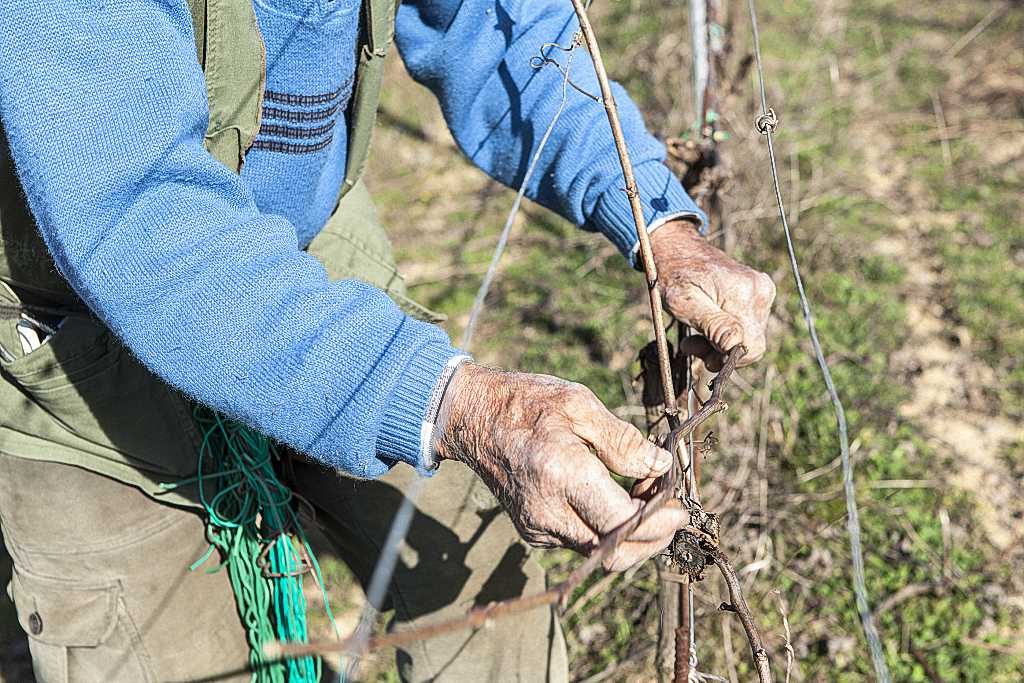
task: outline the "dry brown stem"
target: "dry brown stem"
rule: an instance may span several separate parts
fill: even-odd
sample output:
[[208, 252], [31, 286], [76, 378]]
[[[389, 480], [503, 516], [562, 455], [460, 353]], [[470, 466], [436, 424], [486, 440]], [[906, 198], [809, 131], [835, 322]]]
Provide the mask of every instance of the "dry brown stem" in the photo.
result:
[[749, 643], [760, 683], [772, 683], [769, 657], [749, 607], [743, 595], [741, 583], [735, 570], [715, 539], [700, 529], [689, 525], [684, 531], [696, 539], [700, 547], [718, 568], [726, 583], [730, 597], [730, 603], [722, 603], [720, 610], [736, 613], [740, 619]]
[[671, 362], [664, 323], [661, 296], [658, 286], [658, 275], [638, 189], [620, 121], [616, 104], [594, 31], [581, 0], [570, 0], [577, 16], [584, 42], [592, 59], [601, 94], [601, 101], [606, 111], [625, 181], [625, 191], [629, 200], [639, 243], [639, 253], [647, 281], [649, 302], [657, 349], [664, 399], [664, 412], [668, 417], [671, 426], [675, 426], [678, 411], [672, 376]]
[[792, 645], [792, 638], [790, 626], [784, 600], [780, 590], [774, 590], [778, 603], [778, 609], [783, 623], [786, 655], [786, 666], [785, 683], [790, 683], [793, 663], [795, 659], [795, 651]]
[[743, 346], [736, 346], [728, 353], [722, 368], [712, 383], [712, 390], [709, 399], [680, 425], [670, 431], [665, 441], [664, 448], [674, 453], [679, 444], [688, 436], [694, 432], [698, 426], [714, 415], [727, 409], [728, 405], [723, 398], [724, 388], [735, 369], [738, 362], [747, 351]]

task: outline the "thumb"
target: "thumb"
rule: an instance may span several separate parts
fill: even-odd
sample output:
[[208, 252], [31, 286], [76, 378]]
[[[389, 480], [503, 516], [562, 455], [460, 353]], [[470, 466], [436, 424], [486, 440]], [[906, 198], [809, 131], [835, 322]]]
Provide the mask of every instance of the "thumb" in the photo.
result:
[[589, 409], [578, 411], [572, 415], [572, 432], [589, 444], [604, 465], [613, 472], [622, 476], [637, 478], [657, 477], [665, 473], [672, 464], [672, 454], [648, 441], [636, 427], [616, 417], [594, 396]]

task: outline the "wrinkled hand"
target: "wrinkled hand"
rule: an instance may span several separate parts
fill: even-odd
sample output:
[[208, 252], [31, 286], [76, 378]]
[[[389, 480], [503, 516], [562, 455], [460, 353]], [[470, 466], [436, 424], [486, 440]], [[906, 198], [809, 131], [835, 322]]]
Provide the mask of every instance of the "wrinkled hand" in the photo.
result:
[[[624, 476], [642, 478], [659, 476], [669, 469], [672, 455], [647, 441], [635, 427], [614, 417], [588, 388], [550, 376], [500, 371], [466, 363], [456, 373], [442, 403], [437, 424], [435, 451], [440, 458], [460, 460], [471, 467], [505, 506], [522, 537], [532, 545], [544, 547], [563, 546], [588, 554], [596, 548], [601, 537], [630, 518], [641, 504], [613, 480], [608, 470]], [[687, 519], [681, 505], [675, 499], [647, 519], [634, 533], [603, 561], [606, 570], [621, 571], [664, 549]]]
[[666, 224], [651, 234], [651, 239], [661, 290], [670, 313], [679, 320], [693, 327], [714, 346], [699, 345], [693, 351], [701, 356], [713, 372], [721, 367], [723, 354], [742, 343], [747, 352], [740, 360], [739, 365], [751, 364], [763, 357], [766, 347], [766, 324], [775, 296], [775, 287], [771, 277], [736, 261], [701, 237], [693, 223], [687, 220], [676, 220]]

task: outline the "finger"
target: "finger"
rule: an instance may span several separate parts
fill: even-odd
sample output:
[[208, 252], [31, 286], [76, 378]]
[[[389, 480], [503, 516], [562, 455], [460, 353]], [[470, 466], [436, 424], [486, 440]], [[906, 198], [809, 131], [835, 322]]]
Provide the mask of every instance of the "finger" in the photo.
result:
[[708, 294], [701, 289], [692, 285], [687, 285], [670, 289], [666, 295], [670, 310], [676, 318], [696, 329], [699, 333], [708, 339], [719, 352], [726, 353], [737, 345], [743, 343], [743, 324], [739, 317], [722, 309]]
[[647, 518], [626, 540], [641, 543], [660, 542], [664, 539], [672, 537], [676, 531], [688, 522], [688, 514], [679, 501], [674, 499], [668, 501]]
[[622, 476], [637, 478], [655, 477], [665, 473], [671, 465], [672, 457], [670, 453], [647, 440], [636, 427], [615, 417], [592, 393], [586, 390], [586, 395], [582, 395], [568, 411], [573, 433], [592, 447], [600, 460], [608, 469]]
[[737, 367], [743, 367], [754, 363], [760, 360], [764, 355], [766, 351], [766, 334], [764, 324], [750, 319], [745, 319], [743, 325], [744, 329], [743, 336], [743, 342], [746, 352], [740, 358], [737, 363]]
[[595, 532], [570, 508], [550, 524], [550, 528], [540, 531], [521, 530], [520, 534], [532, 547], [550, 548], [561, 547], [573, 549], [585, 554], [597, 546], [601, 537]]
[[747, 351], [738, 363], [740, 367], [755, 363], [764, 356], [767, 344], [766, 333], [767, 323], [776, 294], [776, 288], [773, 280], [765, 273], [757, 271], [749, 301], [730, 300], [723, 303], [723, 309], [740, 317], [743, 329], [743, 344]]
[[650, 477], [652, 478], [637, 479], [634, 483], [630, 490], [630, 496], [634, 498], [646, 501], [658, 493], [661, 489], [660, 485], [664, 480], [664, 478], [658, 477]]
[[[534, 502], [528, 515], [515, 515], [511, 516], [522, 538], [533, 547], [566, 547], [586, 553], [596, 546], [599, 540], [598, 534], [585, 522], [579, 516], [566, 499], [552, 496]], [[592, 458], [590, 453], [586, 452], [585, 457]]]
[[578, 484], [569, 491], [567, 498], [573, 510], [592, 532], [603, 536], [628, 520], [637, 510], [642, 502], [632, 498], [616, 483], [600, 465], [594, 462], [593, 472], [583, 473]]
[[724, 357], [711, 343], [707, 338], [701, 335], [689, 335], [680, 342], [680, 352], [686, 355], [699, 357], [710, 372], [718, 372], [724, 366]]
[[602, 564], [608, 571], [622, 571], [660, 552], [669, 546], [677, 531], [686, 523], [688, 515], [678, 500], [671, 500], [661, 507], [609, 555]]
[[602, 564], [607, 571], [614, 572], [624, 571], [636, 565], [661, 552], [671, 543], [671, 536], [662, 540], [651, 542], [625, 542], [616, 547], [604, 560]]

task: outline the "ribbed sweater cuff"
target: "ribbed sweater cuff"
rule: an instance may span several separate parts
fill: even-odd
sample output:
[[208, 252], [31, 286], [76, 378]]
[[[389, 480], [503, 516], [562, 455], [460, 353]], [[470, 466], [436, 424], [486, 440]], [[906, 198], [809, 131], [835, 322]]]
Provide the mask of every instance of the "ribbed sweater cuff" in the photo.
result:
[[404, 462], [416, 467], [423, 474], [430, 473], [430, 463], [423, 461], [422, 430], [435, 388], [441, 380], [450, 359], [464, 354], [451, 346], [427, 345], [420, 349], [407, 366], [392, 395], [390, 404], [386, 410], [376, 444], [376, 450], [379, 457]]
[[[706, 216], [688, 195], [672, 172], [661, 161], [650, 161], [635, 167], [634, 171], [647, 226], [667, 216], [691, 217], [699, 221], [703, 232], [707, 223]], [[636, 256], [637, 234], [628, 197], [621, 187], [617, 186], [610, 189], [603, 194], [590, 217], [590, 226], [607, 236], [633, 266]]]

